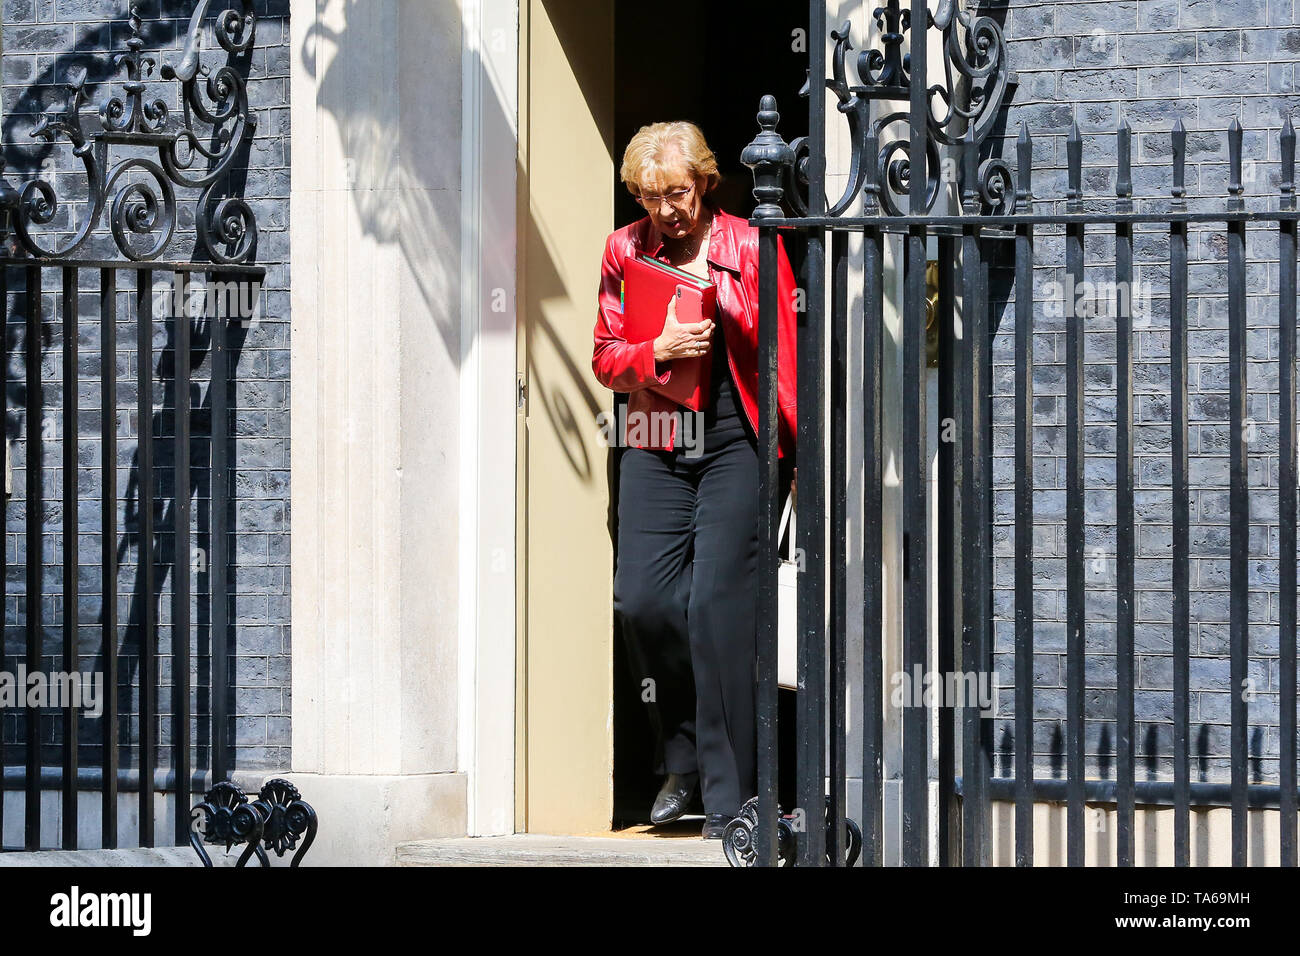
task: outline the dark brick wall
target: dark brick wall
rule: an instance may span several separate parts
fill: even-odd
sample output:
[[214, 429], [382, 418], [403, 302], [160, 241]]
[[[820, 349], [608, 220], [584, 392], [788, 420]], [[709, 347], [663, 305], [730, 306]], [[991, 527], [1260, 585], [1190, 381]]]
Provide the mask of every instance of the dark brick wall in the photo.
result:
[[[233, 190], [249, 199], [259, 225], [257, 261], [268, 269], [254, 321], [227, 326], [237, 357], [232, 397], [234, 436], [231, 598], [233, 666], [224, 684], [233, 687], [227, 738], [234, 746], [237, 769], [286, 768], [289, 764], [290, 665], [289, 548], [289, 65], [288, 0], [258, 0], [257, 42], [248, 64], [250, 100], [258, 121], [251, 148], [228, 180]], [[60, 99], [68, 68], [81, 64], [89, 73], [83, 121], [89, 131], [98, 128], [97, 107], [107, 95], [121, 95], [120, 76], [112, 70], [111, 55], [127, 48], [126, 4], [101, 0], [4, 0], [2, 107], [7, 177], [18, 185], [42, 170], [63, 196], [76, 199], [83, 175], [65, 140], [52, 147], [32, 146], [29, 132], [36, 113]], [[119, 561], [122, 739], [138, 740], [138, 623], [144, 598], [135, 591], [139, 547], [136, 454], [136, 321], [130, 272], [119, 273], [118, 325]], [[88, 270], [81, 279], [79, 484], [83, 498], [79, 511], [81, 668], [98, 668], [101, 654], [100, 461], [98, 273]], [[56, 270], [44, 276], [44, 557], [43, 612], [47, 669], [61, 668], [62, 612], [61, 350], [64, 337]], [[4, 669], [13, 672], [25, 651], [25, 451], [23, 295], [12, 294], [9, 303], [6, 343], [7, 430], [14, 456], [13, 494], [8, 503]], [[155, 526], [158, 530], [160, 713], [170, 714], [172, 517], [174, 513], [173, 322], [164, 316], [154, 325]], [[206, 594], [210, 484], [206, 467], [210, 360], [206, 325], [194, 324], [194, 376], [193, 513], [195, 591]], [[193, 0], [145, 0], [139, 3], [146, 51], [171, 64], [179, 59]], [[194, 597], [197, 649], [192, 675], [199, 714], [208, 714], [211, 697], [209, 607], [205, 597]], [[177, 233], [162, 258], [184, 260], [198, 258], [192, 211], [198, 191], [179, 190]], [[23, 712], [0, 713], [7, 764], [22, 763]], [[48, 712], [42, 727], [46, 763], [57, 767], [62, 730], [58, 714]], [[82, 761], [87, 766], [99, 765], [99, 721], [81, 720]], [[179, 86], [153, 73], [151, 92], [179, 114]], [[79, 255], [116, 257], [109, 234], [101, 227]], [[205, 717], [194, 726], [196, 767], [206, 766], [209, 727]], [[171, 720], [159, 720], [159, 767], [170, 765]], [[218, 66], [227, 58], [212, 36], [210, 13], [203, 62]], [[52, 225], [67, 228], [79, 204], [72, 202]], [[22, 271], [10, 271], [11, 294], [24, 290]], [[136, 766], [138, 752], [122, 752], [122, 766]]]
[[[1014, 137], [1024, 121], [1033, 137], [1033, 188], [1041, 208], [1062, 208], [1066, 187], [1066, 136], [1075, 121], [1083, 133], [1083, 183], [1087, 197], [1114, 197], [1116, 130], [1123, 116], [1133, 128], [1133, 186], [1138, 210], [1166, 209], [1171, 182], [1169, 130], [1178, 117], [1188, 129], [1187, 184], [1190, 208], [1222, 209], [1227, 192], [1228, 124], [1237, 117], [1243, 125], [1247, 204], [1255, 208], [1277, 203], [1279, 129], [1286, 111], [1300, 124], [1297, 65], [1300, 60], [1300, 12], [1291, 0], [1154, 0], [1072, 3], [984, 3], [981, 10], [1003, 21], [1019, 86], [1008, 109], [1004, 138], [993, 147], [1015, 165]], [[1195, 229], [1189, 239], [1190, 471], [1192, 489], [1192, 735], [1194, 779], [1227, 780], [1229, 764], [1228, 539], [1227, 251], [1223, 227]], [[1136, 689], [1138, 779], [1172, 778], [1171, 511], [1167, 226], [1135, 235], [1136, 278], [1152, 290], [1147, 317], [1135, 317], [1134, 349], [1136, 522]], [[1062, 775], [1065, 708], [1065, 318], [1053, 317], [1046, 302], [1065, 275], [1062, 231], [1045, 229], [1037, 242], [1034, 295], [1035, 719], [1037, 774]], [[1250, 746], [1252, 779], [1276, 779], [1278, 747], [1277, 230], [1251, 228], [1247, 236], [1248, 342], [1250, 529]], [[1086, 318], [1087, 746], [1091, 775], [1113, 776], [1115, 693], [1115, 325], [1113, 317]], [[1010, 300], [994, 305], [1000, 326], [995, 342], [996, 660], [1000, 685], [1010, 689], [1013, 675], [1014, 315]], [[1113, 280], [1114, 237], [1103, 231], [1089, 234], [1085, 250], [1087, 280]], [[1011, 774], [1010, 719], [997, 726], [998, 771]], [[1011, 715], [1016, 691], [1002, 692], [1001, 714]]]

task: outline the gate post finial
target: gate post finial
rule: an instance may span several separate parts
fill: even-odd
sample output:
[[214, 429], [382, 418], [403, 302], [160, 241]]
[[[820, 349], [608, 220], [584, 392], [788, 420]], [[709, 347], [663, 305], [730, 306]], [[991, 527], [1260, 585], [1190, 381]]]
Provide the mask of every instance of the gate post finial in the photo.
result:
[[1067, 203], [1070, 211], [1079, 211], [1081, 207], [1082, 193], [1081, 163], [1082, 157], [1082, 138], [1077, 122], [1074, 122], [1067, 138], [1067, 158], [1068, 174]]
[[775, 130], [780, 118], [775, 97], [769, 94], [762, 96], [757, 117], [760, 131], [741, 153], [741, 162], [752, 170], [755, 183], [752, 193], [759, 202], [752, 215], [753, 219], [781, 218], [784, 214], [780, 204], [784, 194], [783, 180], [785, 168], [794, 164], [794, 151]]
[[1131, 141], [1131, 128], [1126, 118], [1122, 118], [1121, 123], [1117, 131], [1117, 165], [1116, 194], [1118, 201], [1118, 208], [1125, 211], [1132, 210]]
[[980, 193], [978, 184], [979, 146], [975, 138], [973, 124], [968, 124], [962, 138], [963, 158], [963, 176], [964, 182], [963, 207], [965, 214], [973, 216], [978, 214]]
[[1171, 135], [1173, 162], [1173, 180], [1172, 195], [1175, 202], [1181, 207], [1185, 206], [1185, 197], [1186, 193], [1185, 182], [1186, 131], [1180, 117], [1176, 122]]
[[1244, 208], [1243, 192], [1242, 159], [1243, 127], [1235, 117], [1230, 125], [1228, 133], [1229, 151], [1229, 183], [1228, 190], [1231, 195], [1230, 206], [1235, 209]]
[[1295, 158], [1296, 146], [1296, 134], [1289, 115], [1284, 118], [1284, 123], [1280, 136], [1280, 149], [1281, 163], [1280, 186], [1282, 197], [1282, 207], [1288, 209], [1296, 208]]
[[1026, 124], [1022, 122], [1016, 144], [1017, 162], [1017, 174], [1016, 193], [1017, 207], [1027, 207], [1032, 199], [1031, 177], [1032, 157], [1032, 140]]
[[862, 191], [863, 199], [863, 214], [867, 216], [879, 215], [880, 209], [880, 188], [877, 163], [878, 136], [874, 126], [868, 124], [865, 134], [863, 149], [863, 170], [864, 182]]

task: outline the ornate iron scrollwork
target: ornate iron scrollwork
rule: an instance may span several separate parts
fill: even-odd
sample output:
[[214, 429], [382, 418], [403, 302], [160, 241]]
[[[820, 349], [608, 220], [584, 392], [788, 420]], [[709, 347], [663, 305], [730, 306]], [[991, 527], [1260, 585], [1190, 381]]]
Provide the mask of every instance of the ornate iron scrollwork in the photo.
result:
[[[728, 823], [722, 838], [724, 854], [732, 867], [750, 867], [754, 865], [756, 856], [755, 834], [758, 824], [757, 796], [748, 800], [741, 808], [737, 817]], [[794, 832], [790, 821], [777, 806], [777, 824], [778, 842], [777, 853], [779, 866], [792, 866], [794, 853]]]
[[224, 845], [227, 852], [234, 846], [247, 844], [236, 865], [242, 868], [253, 854], [259, 851], [263, 827], [263, 819], [239, 787], [229, 782], [221, 782], [213, 786], [205, 795], [204, 801], [191, 810], [190, 843], [206, 868], [213, 865], [203, 844]]
[[[749, 799], [740, 809], [738, 816], [728, 823], [722, 838], [724, 854], [732, 867], [752, 867], [756, 858], [755, 831], [758, 826], [758, 797]], [[777, 809], [777, 846], [778, 866], [787, 867], [795, 865], [796, 835], [793, 817], [783, 814], [778, 804]], [[846, 818], [846, 866], [852, 867], [860, 855], [862, 846], [862, 833], [855, 821]], [[828, 840], [832, 832], [831, 803], [827, 796], [825, 824]]]
[[[944, 82], [927, 87], [923, 117], [906, 111], [889, 111], [870, 119], [870, 101], [907, 102], [911, 95], [910, 58], [901, 51], [909, 30], [917, 40], [909, 10], [901, 7], [899, 0], [891, 0], [873, 12], [880, 33], [881, 47], [863, 50], [856, 57], [857, 84], [848, 79], [847, 57], [853, 49], [848, 20], [830, 34], [835, 43], [831, 59], [832, 78], [824, 79], [848, 125], [851, 150], [846, 188], [839, 198], [822, 210], [808, 210], [806, 194], [809, 142], [800, 136], [789, 144], [792, 155], [786, 164], [787, 194], [797, 215], [838, 217], [848, 210], [859, 193], [865, 193], [869, 215], [875, 214], [877, 204], [888, 215], [904, 215], [915, 168], [924, 170], [926, 213], [933, 207], [941, 188], [940, 145], [977, 149], [990, 133], [1005, 96], [1010, 77], [1005, 40], [997, 20], [961, 9], [955, 0], [943, 0], [926, 23], [942, 31]], [[1015, 202], [1010, 167], [999, 159], [987, 159], [980, 167], [976, 190], [986, 211], [1010, 212]], [[776, 101], [765, 96], [759, 110], [760, 139], [769, 152], [774, 141], [785, 145], [763, 116], [776, 114]], [[926, 127], [926, 155], [922, 163], [910, 156], [911, 142], [907, 131], [922, 122]], [[813, 84], [810, 76], [798, 94], [808, 98]], [[902, 134], [889, 139], [891, 127], [902, 127]], [[756, 213], [755, 218], [770, 217], [772, 212]]]
[[263, 867], [269, 866], [268, 850], [281, 857], [298, 847], [290, 863], [290, 868], [296, 868], [314, 841], [317, 831], [317, 817], [313, 808], [301, 799], [299, 791], [287, 780], [276, 778], [264, 783], [257, 800], [250, 802], [241, 788], [230, 782], [217, 783], [206, 793], [203, 801], [191, 810], [190, 843], [206, 868], [213, 864], [203, 845], [223, 845], [228, 853], [232, 846], [247, 844], [236, 864], [241, 869], [254, 854]]
[[[201, 37], [211, 0], [199, 0], [192, 14], [183, 55], [177, 66], [161, 65], [145, 53], [138, 7], [130, 6], [131, 35], [126, 42], [127, 50], [114, 56], [114, 66], [126, 73], [121, 96], [109, 96], [98, 108], [101, 130], [86, 136], [80, 119], [87, 71], [81, 67], [68, 72], [64, 104], [43, 114], [30, 134], [51, 144], [65, 137], [85, 166], [89, 212], [70, 239], [53, 248], [39, 241], [33, 229], [53, 222], [60, 204], [55, 188], [44, 179], [29, 181], [16, 191], [5, 182], [0, 164], [0, 240], [6, 239], [9, 223], [22, 250], [35, 258], [67, 258], [85, 243], [109, 204], [109, 227], [118, 250], [130, 260], [149, 261], [161, 255], [174, 235], [176, 224], [176, 186], [203, 190], [196, 203], [195, 226], [198, 238], [214, 263], [231, 264], [249, 262], [255, 249], [258, 228], [252, 209], [240, 196], [217, 196], [216, 189], [256, 126], [243, 76], [228, 62], [213, 71], [202, 63]], [[240, 10], [230, 9], [218, 17], [213, 29], [219, 45], [232, 57], [252, 49], [256, 22], [252, 0], [239, 0]], [[157, 68], [161, 78], [181, 83], [181, 124], [170, 124], [171, 114], [163, 99], [149, 97], [147, 80]], [[107, 172], [103, 165], [109, 145], [157, 149], [158, 161], [136, 155], [121, 160]], [[152, 236], [152, 242], [140, 243], [142, 236]]]
[[278, 778], [269, 781], [263, 786], [258, 799], [253, 805], [264, 818], [262, 839], [265, 847], [280, 857], [297, 847], [299, 839], [304, 837], [302, 845], [293, 856], [290, 866], [296, 868], [314, 840], [317, 830], [317, 819], [314, 809], [302, 800], [299, 791], [288, 781]]

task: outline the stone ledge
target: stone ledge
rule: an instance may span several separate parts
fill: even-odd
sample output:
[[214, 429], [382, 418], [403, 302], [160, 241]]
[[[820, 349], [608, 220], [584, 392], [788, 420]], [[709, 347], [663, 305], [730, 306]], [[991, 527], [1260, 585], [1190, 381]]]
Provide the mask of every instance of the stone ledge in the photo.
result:
[[720, 841], [703, 841], [698, 836], [681, 838], [561, 836], [534, 834], [517, 834], [509, 836], [436, 839], [410, 842], [397, 846], [396, 863], [400, 866], [653, 866], [728, 867]]
[[[201, 861], [191, 847], [180, 847], [70, 850], [53, 850], [34, 852], [16, 852], [0, 854], [0, 867], [107, 867], [116, 868], [139, 867], [202, 867]], [[234, 867], [242, 848], [226, 856], [219, 847], [208, 847], [214, 867]], [[255, 858], [248, 863], [250, 867], [260, 868]], [[272, 866], [276, 862], [273, 855]]]

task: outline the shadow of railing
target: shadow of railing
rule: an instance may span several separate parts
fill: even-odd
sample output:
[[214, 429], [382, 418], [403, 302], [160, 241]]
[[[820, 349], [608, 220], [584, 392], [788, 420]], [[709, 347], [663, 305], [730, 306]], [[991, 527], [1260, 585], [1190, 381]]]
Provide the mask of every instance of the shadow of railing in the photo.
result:
[[[117, 577], [130, 597], [117, 633], [118, 760], [123, 772], [140, 766], [138, 708], [139, 670], [146, 620], [159, 621], [159, 633], [169, 632], [161, 601], [180, 573], [193, 570], [194, 615], [191, 628], [195, 676], [190, 717], [174, 707], [160, 674], [156, 687], [159, 730], [171, 719], [171, 741], [162, 732], [155, 733], [157, 765], [171, 767], [171, 748], [183, 728], [193, 730], [195, 768], [212, 768], [213, 714], [218, 693], [226, 696], [225, 712], [234, 714], [234, 685], [230, 675], [212, 675], [213, 640], [225, 641], [229, 661], [235, 660], [233, 625], [222, 635], [212, 635], [212, 603], [213, 567], [207, 559], [197, 566], [191, 554], [176, 554], [174, 530], [178, 509], [174, 465], [177, 455], [178, 363], [175, 316], [158, 314], [158, 297], [151, 289], [152, 314], [145, 316], [115, 308], [120, 332], [125, 322], [158, 321], [166, 331], [165, 343], [154, 346], [153, 409], [146, 422], [137, 422], [136, 440], [128, 461], [119, 461], [118, 474], [126, 473], [125, 489], [118, 498], [121, 516], [114, 557]], [[214, 427], [211, 389], [195, 376], [203, 366], [213, 367], [213, 323], [223, 321], [223, 347], [227, 353], [228, 387], [232, 392], [251, 325], [217, 316], [204, 316], [191, 324], [188, 364], [190, 424], [189, 457], [192, 464], [186, 494], [207, 506], [194, 508], [192, 539], [198, 552], [212, 556], [211, 536], [214, 523], [235, 530], [234, 451], [238, 443], [237, 417], [229, 408], [227, 429], [232, 477], [230, 492], [214, 497], [210, 466]], [[9, 173], [18, 183], [41, 174], [64, 175], [61, 163], [71, 152], [66, 142], [21, 143], [39, 111], [49, 105], [52, 90], [57, 90], [71, 68], [81, 66], [88, 70], [87, 90], [104, 99], [116, 83], [112, 50], [87, 51], [120, 26], [117, 20], [77, 31], [74, 51], [52, 59], [27, 87], [0, 124], [6, 146]], [[20, 305], [11, 324], [11, 308], [5, 300], [6, 413], [4, 423], [10, 456], [36, 433], [26, 419], [25, 334], [14, 334], [25, 327]], [[145, 50], [159, 51], [156, 59], [174, 64], [181, 54], [172, 41], [183, 34], [195, 5], [193, 0], [159, 0], [154, 11], [161, 19], [141, 22], [140, 32]], [[42, 555], [42, 595], [50, 610], [43, 613], [43, 661], [63, 659], [62, 605], [48, 596], [62, 564]], [[211, 257], [191, 223], [178, 222], [177, 231], [159, 260], [212, 265], [195, 271], [220, 277], [224, 268]], [[225, 197], [243, 197], [247, 192], [253, 133], [244, 139], [227, 170], [213, 186], [213, 203]], [[41, 748], [41, 768], [59, 767], [65, 741], [60, 711], [45, 708], [41, 713], [44, 735]], [[61, 380], [47, 370], [57, 362], [54, 327], [64, 321], [58, 310], [43, 309], [41, 352], [43, 390], [56, 384], [66, 402]], [[22, 764], [27, 730], [21, 710], [3, 723], [3, 765]], [[152, 586], [146, 591], [145, 577], [136, 572], [127, 583], [128, 557], [134, 553], [138, 572], [143, 508], [151, 509], [154, 533], [147, 547], [153, 561]], [[26, 622], [20, 598], [16, 612], [5, 617], [4, 658], [21, 658]], [[102, 738], [101, 718], [85, 717], [78, 722], [77, 754], [94, 755]], [[153, 451], [153, 495], [142, 503], [139, 438], [148, 427]], [[247, 83], [256, 47], [208, 63], [210, 68], [230, 67]], [[82, 571], [99, 571], [98, 535], [82, 534], [77, 553], [94, 559], [78, 562]], [[64, 533], [63, 518], [47, 513], [43, 521], [41, 549], [44, 553], [52, 536]], [[85, 586], [80, 596], [99, 604], [93, 624], [102, 629], [105, 624], [105, 594]], [[22, 268], [11, 268], [8, 289], [21, 304], [25, 290]], [[103, 674], [109, 649], [103, 643], [80, 659], [93, 658], [93, 673]], [[258, 17], [263, 22], [287, 15], [287, 0], [275, 0]], [[204, 145], [218, 155], [227, 141], [223, 126], [217, 125]], [[233, 547], [226, 549], [225, 580], [233, 582], [239, 551]], [[83, 370], [95, 367], [100, 357], [85, 353], [79, 363], [79, 384], [91, 384]], [[27, 505], [22, 482], [15, 471], [10, 505]], [[66, 204], [54, 226], [67, 226], [78, 197], [74, 190], [71, 203]], [[83, 642], [91, 628], [84, 600], [77, 609]], [[97, 299], [95, 309], [79, 309], [79, 325], [100, 321]], [[103, 239], [107, 230], [93, 232], [86, 249], [111, 248]], [[230, 725], [221, 730], [233, 770], [234, 740]], [[78, 493], [79, 505], [99, 502], [99, 489]], [[57, 460], [47, 452], [43, 454], [46, 473], [59, 474]], [[45, 267], [77, 266], [77, 259], [41, 261]], [[201, 191], [180, 188], [178, 212], [185, 208], [183, 200]], [[117, 410], [130, 421], [134, 407], [122, 405], [119, 391]], [[138, 302], [134, 289], [119, 289], [118, 298]], [[213, 505], [224, 508], [223, 522], [214, 522]], [[94, 784], [95, 773], [85, 772], [79, 785]], [[204, 171], [211, 175], [220, 160], [210, 158]], [[15, 258], [17, 251], [12, 240], [2, 254]], [[100, 752], [94, 764], [102, 769], [108, 755]], [[258, 260], [256, 237], [248, 261]], [[113, 428], [120, 433], [115, 422], [100, 422], [101, 429]], [[42, 415], [57, 412], [57, 406], [42, 406]], [[72, 522], [80, 530], [80, 507]], [[62, 475], [63, 480], [77, 480], [77, 476]], [[83, 269], [97, 272], [98, 264]], [[81, 429], [78, 438], [91, 437]], [[228, 592], [223, 599], [234, 604]], [[26, 466], [25, 459], [13, 464]]]

